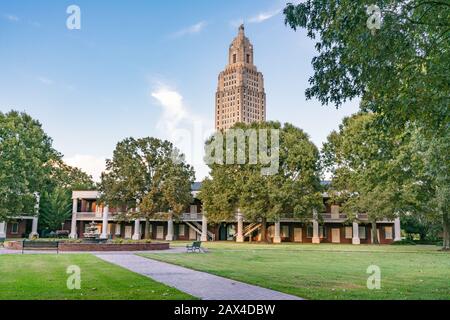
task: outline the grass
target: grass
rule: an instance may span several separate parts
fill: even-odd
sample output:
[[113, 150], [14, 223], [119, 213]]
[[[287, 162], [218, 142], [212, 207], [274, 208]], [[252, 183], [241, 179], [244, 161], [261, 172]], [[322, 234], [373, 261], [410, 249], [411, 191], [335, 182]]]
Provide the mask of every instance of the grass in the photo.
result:
[[[57, 255], [49, 254], [37, 255], [33, 254], [25, 255], [17, 255], [0, 255], [0, 300], [66, 300], [83, 299], [104, 300], [108, 299], [141, 300], [168, 300], [195, 299], [189, 295], [140, 275], [109, 263], [89, 254], [63, 254]], [[66, 273], [67, 267], [71, 265], [78, 265], [81, 270], [81, 290], [68, 290], [66, 283], [70, 275]]]
[[[241, 281], [299, 296], [308, 299], [450, 299], [450, 253], [440, 252], [438, 246], [383, 246], [361, 245], [360, 246], [323, 244], [319, 245], [303, 244], [304, 245], [293, 244], [271, 245], [223, 243], [206, 243], [205, 245], [209, 250], [209, 254], [142, 254], [144, 256]], [[369, 265], [378, 265], [381, 270], [381, 290], [368, 290], [366, 283], [369, 276], [366, 272]], [[186, 243], [178, 242], [174, 246], [182, 246]]]

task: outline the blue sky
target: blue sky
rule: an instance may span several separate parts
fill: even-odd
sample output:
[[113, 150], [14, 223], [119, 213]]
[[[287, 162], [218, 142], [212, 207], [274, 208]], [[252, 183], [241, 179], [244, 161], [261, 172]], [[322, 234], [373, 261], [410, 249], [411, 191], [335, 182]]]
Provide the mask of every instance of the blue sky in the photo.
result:
[[[280, 11], [287, 1], [267, 0], [184, 0], [85, 1], [0, 1], [0, 111], [4, 112], [14, 109], [27, 112], [42, 123], [45, 131], [53, 138], [55, 148], [62, 153], [69, 164], [78, 166], [97, 177], [103, 168], [105, 158], [111, 157], [116, 143], [126, 137], [154, 136], [171, 140], [185, 152], [188, 160], [196, 168], [198, 180], [207, 175], [207, 169], [202, 163], [203, 139], [212, 129], [214, 122], [214, 100], [218, 74], [226, 65], [229, 44], [236, 35], [239, 22], [245, 21], [247, 35], [255, 47], [255, 64], [264, 75], [267, 100], [267, 119], [294, 123], [307, 132], [318, 148], [333, 129], [337, 128], [343, 117], [358, 111], [358, 101], [350, 102], [338, 110], [331, 106], [321, 106], [317, 100], [306, 100], [304, 93], [312, 73], [311, 60], [315, 54], [314, 44], [302, 30], [295, 32], [284, 25], [284, 19]], [[70, 30], [66, 28], [67, 8], [72, 3], [81, 8], [81, 30]]]

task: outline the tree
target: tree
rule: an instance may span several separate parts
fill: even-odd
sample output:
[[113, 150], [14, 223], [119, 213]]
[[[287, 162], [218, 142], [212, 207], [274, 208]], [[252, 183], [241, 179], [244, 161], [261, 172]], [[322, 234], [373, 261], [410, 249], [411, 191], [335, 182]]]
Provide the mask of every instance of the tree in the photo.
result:
[[[323, 165], [333, 175], [330, 191], [332, 201], [342, 202], [349, 219], [354, 219], [358, 213], [366, 213], [372, 225], [372, 230], [376, 230], [376, 221], [387, 219], [392, 220], [399, 215], [409, 215], [413, 213], [421, 213], [424, 209], [424, 199], [430, 188], [430, 182], [423, 170], [423, 158], [413, 150], [417, 131], [413, 128], [409, 128], [396, 135], [389, 135], [378, 129], [377, 123], [379, 115], [367, 113], [359, 113], [344, 119], [338, 132], [332, 132], [323, 147], [322, 154]], [[372, 232], [372, 243], [378, 243], [376, 232]]]
[[[309, 0], [297, 5], [288, 4], [284, 10], [286, 24], [295, 30], [299, 27], [305, 28], [309, 37], [315, 40], [318, 54], [313, 60], [314, 75], [310, 79], [311, 87], [305, 92], [308, 98], [316, 97], [324, 104], [332, 103], [338, 107], [348, 99], [361, 98], [365, 102], [363, 108], [383, 115], [382, 121], [401, 129], [406, 122], [417, 121], [434, 133], [441, 129], [448, 129], [450, 113], [448, 108], [450, 96], [450, 75], [448, 71], [450, 67], [450, 40], [450, 4], [446, 1], [433, 1], [415, 0], [407, 1], [393, 0], [359, 1], [348, 0], [340, 1], [313, 1]], [[370, 15], [367, 13], [368, 5], [377, 4], [381, 11], [381, 28], [373, 34], [367, 23]]]
[[149, 238], [149, 220], [164, 213], [177, 215], [182, 213], [184, 208], [191, 202], [191, 185], [194, 180], [194, 169], [184, 161], [183, 155], [177, 156], [178, 151], [170, 142], [148, 137], [140, 139], [128, 138], [118, 143], [114, 152], [112, 160], [108, 159], [106, 165], [106, 171], [102, 174], [99, 188], [102, 193], [101, 200], [111, 206], [123, 208], [124, 212], [120, 217], [124, 219], [146, 219], [146, 238]]
[[69, 190], [64, 189], [60, 188], [57, 188], [50, 193], [48, 192], [42, 192], [40, 199], [40, 210], [39, 223], [41, 229], [47, 229], [53, 231], [59, 230], [64, 222], [70, 217], [72, 212], [71, 195]]
[[74, 190], [95, 190], [95, 184], [90, 176], [79, 169], [65, 164], [62, 159], [52, 161], [50, 174], [46, 179], [46, 185], [41, 189], [39, 217], [39, 230], [47, 229], [51, 231], [55, 231], [59, 229], [64, 221], [70, 217], [72, 210], [72, 205], [71, 192]]
[[[265, 229], [267, 220], [278, 221], [282, 218], [294, 218], [311, 219], [313, 209], [322, 207], [320, 188], [319, 165], [319, 154], [317, 149], [302, 130], [290, 124], [281, 125], [278, 121], [277, 122], [253, 123], [249, 125], [238, 123], [225, 133], [226, 143], [222, 143], [223, 155], [232, 152], [234, 161], [230, 163], [228, 155], [224, 162], [217, 161], [209, 165], [211, 169], [211, 179], [205, 179], [199, 196], [202, 200], [204, 210], [210, 221], [219, 222], [234, 219], [238, 208], [242, 211], [247, 221], [258, 222], [262, 223], [261, 240], [265, 241]], [[265, 169], [269, 165], [269, 161], [260, 161], [266, 157], [270, 158], [270, 166], [274, 164], [272, 160], [276, 161], [276, 171], [264, 175]], [[252, 149], [258, 152], [259, 159], [257, 163], [251, 160]], [[267, 149], [257, 141], [265, 140], [267, 133]], [[206, 145], [211, 145], [217, 137], [211, 137]], [[245, 155], [245, 161], [239, 162], [239, 155]], [[278, 143], [274, 138], [279, 135]], [[214, 156], [219, 151], [215, 149]], [[234, 141], [233, 145], [227, 142]]]
[[61, 155], [53, 149], [51, 138], [44, 132], [40, 123], [25, 113], [20, 113], [16, 111], [12, 111], [5, 114], [0, 112], [0, 221], [7, 220], [28, 213], [33, 213], [36, 200], [35, 193], [39, 192], [43, 189], [52, 170], [52, 162], [60, 159]]
[[424, 175], [427, 183], [422, 185], [428, 186], [421, 194], [423, 209], [427, 214], [427, 221], [440, 221], [442, 225], [443, 247], [444, 250], [450, 250], [450, 219], [449, 215], [450, 201], [450, 156], [449, 152], [450, 148], [450, 130], [445, 131], [440, 134], [430, 138], [423, 134], [423, 130], [418, 130], [414, 140], [413, 149], [414, 155], [419, 155], [421, 161], [415, 173]]
[[51, 174], [49, 178], [47, 189], [51, 190], [55, 188], [60, 188], [71, 191], [76, 190], [94, 190], [96, 186], [91, 176], [87, 174], [78, 168], [67, 165], [63, 160], [59, 159], [60, 160], [52, 162], [52, 170]]
[[[366, 11], [372, 3], [348, 0], [340, 1], [313, 1], [309, 0], [297, 5], [288, 4], [284, 11], [286, 24], [295, 30], [299, 27], [305, 28], [310, 39], [317, 39], [316, 48], [319, 54], [313, 60], [314, 75], [310, 79], [311, 87], [305, 92], [308, 98], [317, 98], [324, 104], [331, 103], [338, 107], [347, 100], [355, 98], [362, 98], [361, 108], [365, 111], [373, 111], [381, 116], [377, 118], [379, 129], [395, 135], [402, 131], [404, 127], [413, 126], [420, 128], [422, 139], [430, 146], [436, 141], [441, 141], [450, 135], [450, 72], [450, 60], [449, 56], [450, 48], [450, 4], [446, 1], [425, 1], [421, 0], [403, 1], [379, 0], [375, 2], [380, 9], [381, 26], [379, 30], [368, 28], [369, 16]], [[444, 248], [449, 248], [449, 225], [446, 178], [448, 174], [448, 167], [442, 166], [427, 167], [424, 172], [435, 173], [432, 189], [438, 192], [429, 194], [434, 200], [435, 207], [440, 209], [444, 233]], [[430, 152], [434, 157], [426, 166], [439, 162], [445, 154]]]
[[401, 219], [402, 229], [410, 240], [414, 240], [414, 235], [419, 235], [419, 240], [424, 241], [436, 241], [440, 238], [440, 234], [441, 226], [440, 222], [435, 220], [429, 219], [429, 215], [425, 214], [412, 214], [410, 215], [406, 215]]

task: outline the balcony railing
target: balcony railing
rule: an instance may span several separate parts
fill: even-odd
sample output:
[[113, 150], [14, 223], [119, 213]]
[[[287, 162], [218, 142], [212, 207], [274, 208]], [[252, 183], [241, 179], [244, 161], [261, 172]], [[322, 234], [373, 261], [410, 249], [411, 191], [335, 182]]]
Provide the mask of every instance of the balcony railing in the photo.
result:
[[183, 219], [181, 220], [201, 220], [202, 218], [202, 214], [200, 213], [184, 213], [181, 218]]
[[341, 214], [337, 214], [325, 213], [324, 215], [323, 213], [323, 218], [326, 219], [345, 219], [347, 218], [346, 214], [340, 213]]
[[[345, 213], [333, 214], [329, 213], [325, 213], [321, 216], [325, 219], [347, 219], [347, 215]], [[357, 218], [361, 220], [366, 220], [368, 219], [368, 215], [366, 214], [359, 214], [358, 213]]]

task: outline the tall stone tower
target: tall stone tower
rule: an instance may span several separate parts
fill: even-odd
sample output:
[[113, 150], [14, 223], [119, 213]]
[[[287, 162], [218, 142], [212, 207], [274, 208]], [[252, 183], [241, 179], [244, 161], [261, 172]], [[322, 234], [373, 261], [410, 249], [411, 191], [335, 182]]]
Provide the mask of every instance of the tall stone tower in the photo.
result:
[[239, 28], [238, 36], [234, 39], [229, 48], [229, 55], [228, 64], [225, 69], [219, 74], [215, 105], [215, 126], [216, 130], [225, 130], [231, 127], [238, 122], [249, 123], [266, 120], [266, 97], [264, 89], [264, 81], [262, 73], [258, 71], [254, 64], [253, 47], [249, 40], [245, 35], [244, 27], [242, 24]]

